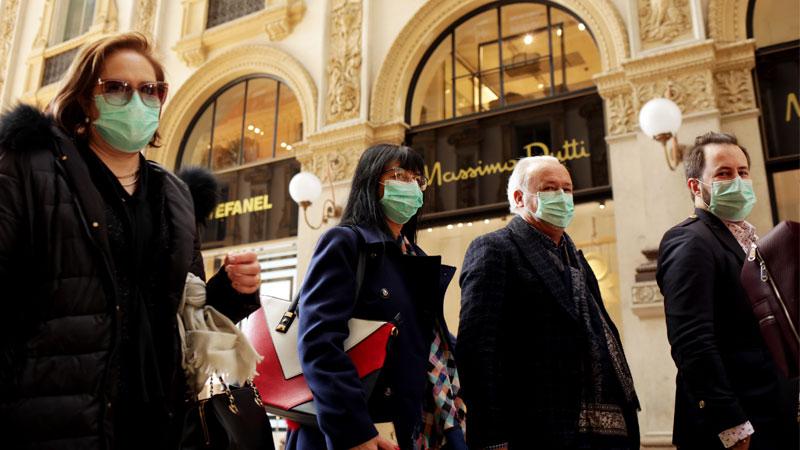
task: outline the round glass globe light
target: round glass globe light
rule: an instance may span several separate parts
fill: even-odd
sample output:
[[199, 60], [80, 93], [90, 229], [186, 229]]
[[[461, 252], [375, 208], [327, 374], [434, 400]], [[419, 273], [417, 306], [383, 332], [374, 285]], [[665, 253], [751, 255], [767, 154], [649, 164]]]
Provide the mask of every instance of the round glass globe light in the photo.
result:
[[650, 137], [665, 133], [677, 134], [679, 128], [682, 122], [682, 115], [680, 109], [676, 103], [666, 98], [656, 98], [647, 102], [640, 111], [639, 116], [639, 124], [643, 132]]
[[298, 203], [305, 202], [312, 202], [318, 198], [321, 194], [322, 188], [321, 182], [317, 176], [309, 172], [299, 172], [290, 180], [289, 187], [289, 193], [293, 200]]

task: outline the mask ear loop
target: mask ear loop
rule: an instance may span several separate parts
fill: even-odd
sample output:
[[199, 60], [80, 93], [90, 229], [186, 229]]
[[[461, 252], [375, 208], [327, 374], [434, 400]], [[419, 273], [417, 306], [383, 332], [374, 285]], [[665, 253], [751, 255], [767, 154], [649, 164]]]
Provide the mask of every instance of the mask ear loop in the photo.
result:
[[[697, 181], [698, 185], [699, 197], [703, 203], [706, 207], [706, 208], [710, 208], [710, 205], [707, 203], [705, 201], [702, 194], [702, 189], [701, 184], [707, 184], [703, 182], [698, 178], [693, 179]], [[698, 195], [695, 195], [697, 199]]]

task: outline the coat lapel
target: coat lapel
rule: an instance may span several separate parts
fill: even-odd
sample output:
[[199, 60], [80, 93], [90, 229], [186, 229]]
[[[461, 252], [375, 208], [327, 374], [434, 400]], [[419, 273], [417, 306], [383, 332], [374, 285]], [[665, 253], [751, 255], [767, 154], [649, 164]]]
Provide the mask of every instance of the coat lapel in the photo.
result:
[[547, 288], [553, 297], [574, 320], [578, 320], [578, 312], [569, 287], [565, 283], [563, 277], [556, 269], [545, 254], [547, 250], [542, 248], [532, 234], [534, 232], [526, 222], [521, 217], [515, 216], [507, 227], [511, 233], [512, 238], [530, 265], [538, 274], [542, 282]]
[[735, 255], [740, 264], [744, 263], [745, 253], [736, 239], [724, 223], [718, 218], [709, 212], [703, 209], [697, 208], [694, 213], [707, 225], [718, 240], [730, 251]]

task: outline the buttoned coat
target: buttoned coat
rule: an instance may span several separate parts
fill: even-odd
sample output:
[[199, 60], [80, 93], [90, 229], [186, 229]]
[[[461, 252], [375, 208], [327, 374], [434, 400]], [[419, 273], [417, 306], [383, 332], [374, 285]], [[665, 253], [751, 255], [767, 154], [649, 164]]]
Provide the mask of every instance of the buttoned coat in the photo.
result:
[[[376, 433], [373, 423], [393, 421], [403, 449], [411, 448], [411, 436], [420, 423], [434, 321], [439, 321], [448, 336], [443, 316], [444, 293], [455, 271], [453, 267], [442, 265], [440, 256], [427, 256], [415, 245], [417, 256], [403, 255], [399, 246], [383, 232], [375, 228], [337, 226], [324, 233], [318, 242], [301, 290], [299, 306], [299, 352], [304, 375], [312, 391], [318, 414], [318, 424], [321, 431], [306, 426], [291, 434], [287, 449], [347, 449], [371, 439]], [[347, 321], [352, 318], [397, 322], [399, 333], [392, 343], [386, 363], [370, 399], [349, 358], [341, 346], [348, 335]], [[356, 268], [359, 250], [366, 252], [366, 266], [359, 298], [355, 299]]]
[[657, 271], [657, 281], [664, 299], [668, 337], [677, 369], [673, 442], [681, 448], [694, 449], [723, 449], [718, 433], [750, 420], [755, 429], [750, 449], [770, 449], [797, 448], [797, 425], [793, 418], [792, 404], [798, 400], [797, 389], [792, 392], [772, 361], [761, 335], [750, 305], [740, 281], [740, 273], [746, 255], [739, 243], [721, 220], [707, 211], [697, 208], [693, 216], [667, 231], [660, 244]]
[[[577, 435], [586, 357], [588, 348], [570, 288], [537, 241], [529, 224], [516, 215], [506, 227], [475, 239], [467, 249], [460, 279], [462, 294], [458, 343], [456, 353], [467, 410], [467, 442], [471, 449], [507, 442], [512, 448], [525, 449], [531, 448], [554, 449], [571, 448]], [[601, 299], [598, 283], [582, 252], [577, 251], [587, 279], [587, 285], [595, 299]], [[638, 424], [634, 412], [627, 417], [630, 439], [638, 447]], [[602, 303], [598, 301], [599, 307], [617, 339], [618, 334]]]

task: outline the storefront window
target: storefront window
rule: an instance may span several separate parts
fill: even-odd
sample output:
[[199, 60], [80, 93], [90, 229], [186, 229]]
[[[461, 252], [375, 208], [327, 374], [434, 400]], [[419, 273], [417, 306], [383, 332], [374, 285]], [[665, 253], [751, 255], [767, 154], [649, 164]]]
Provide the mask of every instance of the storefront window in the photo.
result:
[[791, 220], [800, 221], [800, 192], [798, 192], [800, 167], [800, 24], [795, 20], [800, 6], [795, 2], [783, 2], [776, 0], [758, 0], [748, 8], [752, 13], [748, 37], [755, 38], [757, 45], [755, 70], [758, 102], [761, 110], [761, 128], [764, 146], [765, 162], [770, 188], [770, 196], [774, 221]]
[[180, 167], [195, 166], [207, 167], [215, 172], [221, 186], [222, 198], [217, 208], [211, 215], [203, 241], [204, 248], [220, 247], [258, 242], [293, 236], [297, 234], [297, 208], [287, 192], [290, 178], [300, 170], [300, 165], [292, 156], [293, 145], [302, 139], [302, 117], [299, 103], [289, 87], [276, 79], [261, 76], [237, 81], [224, 88], [210, 98], [196, 116], [184, 138], [180, 154]]
[[592, 87], [591, 76], [600, 71], [599, 54], [591, 34], [584, 24], [567, 12], [556, 7], [533, 2], [521, 2], [501, 5], [489, 5], [459, 20], [437, 39], [415, 74], [407, 108], [407, 121], [413, 126], [487, 111]]

